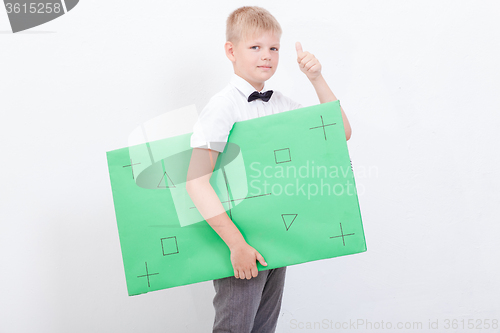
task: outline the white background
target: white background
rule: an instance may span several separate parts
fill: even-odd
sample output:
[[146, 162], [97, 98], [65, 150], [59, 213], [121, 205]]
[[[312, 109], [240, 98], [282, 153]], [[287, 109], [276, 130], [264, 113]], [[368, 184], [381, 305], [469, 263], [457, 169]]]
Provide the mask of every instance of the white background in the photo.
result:
[[[127, 294], [105, 151], [126, 147], [129, 133], [143, 122], [174, 109], [195, 103], [199, 112], [212, 96], [226, 85], [233, 70], [229, 60], [224, 56], [225, 21], [231, 11], [245, 4], [265, 6], [282, 24], [280, 64], [272, 84], [305, 106], [319, 103], [310, 83], [296, 65], [295, 40], [314, 53], [323, 65], [323, 74], [342, 103], [354, 131], [348, 143], [358, 186], [368, 252], [289, 267], [278, 332], [348, 331], [347, 329], [305, 329], [308, 323], [331, 321], [340, 324], [359, 320], [371, 321], [373, 329], [364, 326], [349, 331], [381, 332], [381, 322], [393, 324], [393, 332], [500, 332], [500, 328], [484, 330], [467, 329], [467, 320], [500, 320], [500, 178], [498, 174], [500, 128], [500, 4], [497, 1], [82, 1], [65, 16], [22, 33], [12, 34], [6, 12], [0, 8], [0, 332], [211, 332], [213, 287], [211, 281], [132, 297]], [[422, 329], [394, 329], [398, 322], [422, 322]], [[445, 329], [446, 320], [455, 320], [466, 329]], [[428, 330], [429, 319], [440, 327]]]

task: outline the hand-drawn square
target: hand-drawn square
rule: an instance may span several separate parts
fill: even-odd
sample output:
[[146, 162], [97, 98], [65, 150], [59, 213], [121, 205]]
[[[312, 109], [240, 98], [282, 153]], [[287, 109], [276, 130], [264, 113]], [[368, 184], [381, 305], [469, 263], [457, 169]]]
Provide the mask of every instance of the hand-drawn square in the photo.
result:
[[291, 157], [290, 150], [289, 148], [283, 148], [285, 149], [274, 150], [274, 152], [276, 164], [282, 163], [289, 162], [291, 161]]
[[163, 238], [161, 240], [163, 256], [179, 253], [176, 236], [171, 237]]

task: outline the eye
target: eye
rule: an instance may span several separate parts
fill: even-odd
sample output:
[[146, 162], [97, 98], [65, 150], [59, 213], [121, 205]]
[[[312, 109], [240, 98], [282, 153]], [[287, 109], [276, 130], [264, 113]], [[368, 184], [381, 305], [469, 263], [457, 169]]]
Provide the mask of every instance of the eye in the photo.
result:
[[251, 49], [255, 49], [260, 47], [259, 46], [252, 46]]
[[271, 50], [276, 51], [278, 51], [278, 48], [274, 47], [272, 47]]

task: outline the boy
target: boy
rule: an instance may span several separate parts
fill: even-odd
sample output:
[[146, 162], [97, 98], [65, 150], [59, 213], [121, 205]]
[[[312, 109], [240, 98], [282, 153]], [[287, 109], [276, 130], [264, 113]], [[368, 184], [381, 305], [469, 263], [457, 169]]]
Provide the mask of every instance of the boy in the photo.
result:
[[[266, 267], [266, 261], [259, 252], [247, 243], [238, 229], [228, 216], [209, 182], [219, 153], [223, 152], [230, 131], [235, 122], [299, 108], [303, 107], [276, 91], [264, 91], [265, 82], [273, 76], [278, 65], [281, 31], [280, 23], [266, 10], [259, 7], [242, 7], [235, 10], [227, 19], [225, 53], [233, 65], [234, 74], [229, 85], [213, 97], [202, 111], [194, 128], [191, 140], [192, 154], [186, 186], [188, 192], [194, 203], [204, 218], [230, 248], [230, 258], [234, 271], [234, 276], [213, 281], [216, 294], [214, 298], [215, 318], [213, 332], [258, 333], [274, 332], [280, 311], [286, 268], [284, 267], [258, 272], [256, 260]], [[313, 85], [321, 103], [337, 100], [321, 74], [321, 65], [314, 55], [302, 50], [301, 44], [296, 42], [297, 59], [300, 70], [304, 72]], [[349, 123], [341, 108], [347, 141], [350, 137], [351, 131]]]

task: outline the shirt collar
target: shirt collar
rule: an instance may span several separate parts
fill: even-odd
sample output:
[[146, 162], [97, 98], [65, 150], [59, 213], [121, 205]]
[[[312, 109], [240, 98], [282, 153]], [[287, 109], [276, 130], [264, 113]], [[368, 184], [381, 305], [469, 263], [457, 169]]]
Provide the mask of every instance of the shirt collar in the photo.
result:
[[[234, 86], [247, 98], [256, 90], [250, 83], [241, 77], [236, 74], [233, 73], [230, 83]], [[264, 83], [264, 86], [261, 92], [265, 92], [266, 90], [266, 83]]]

